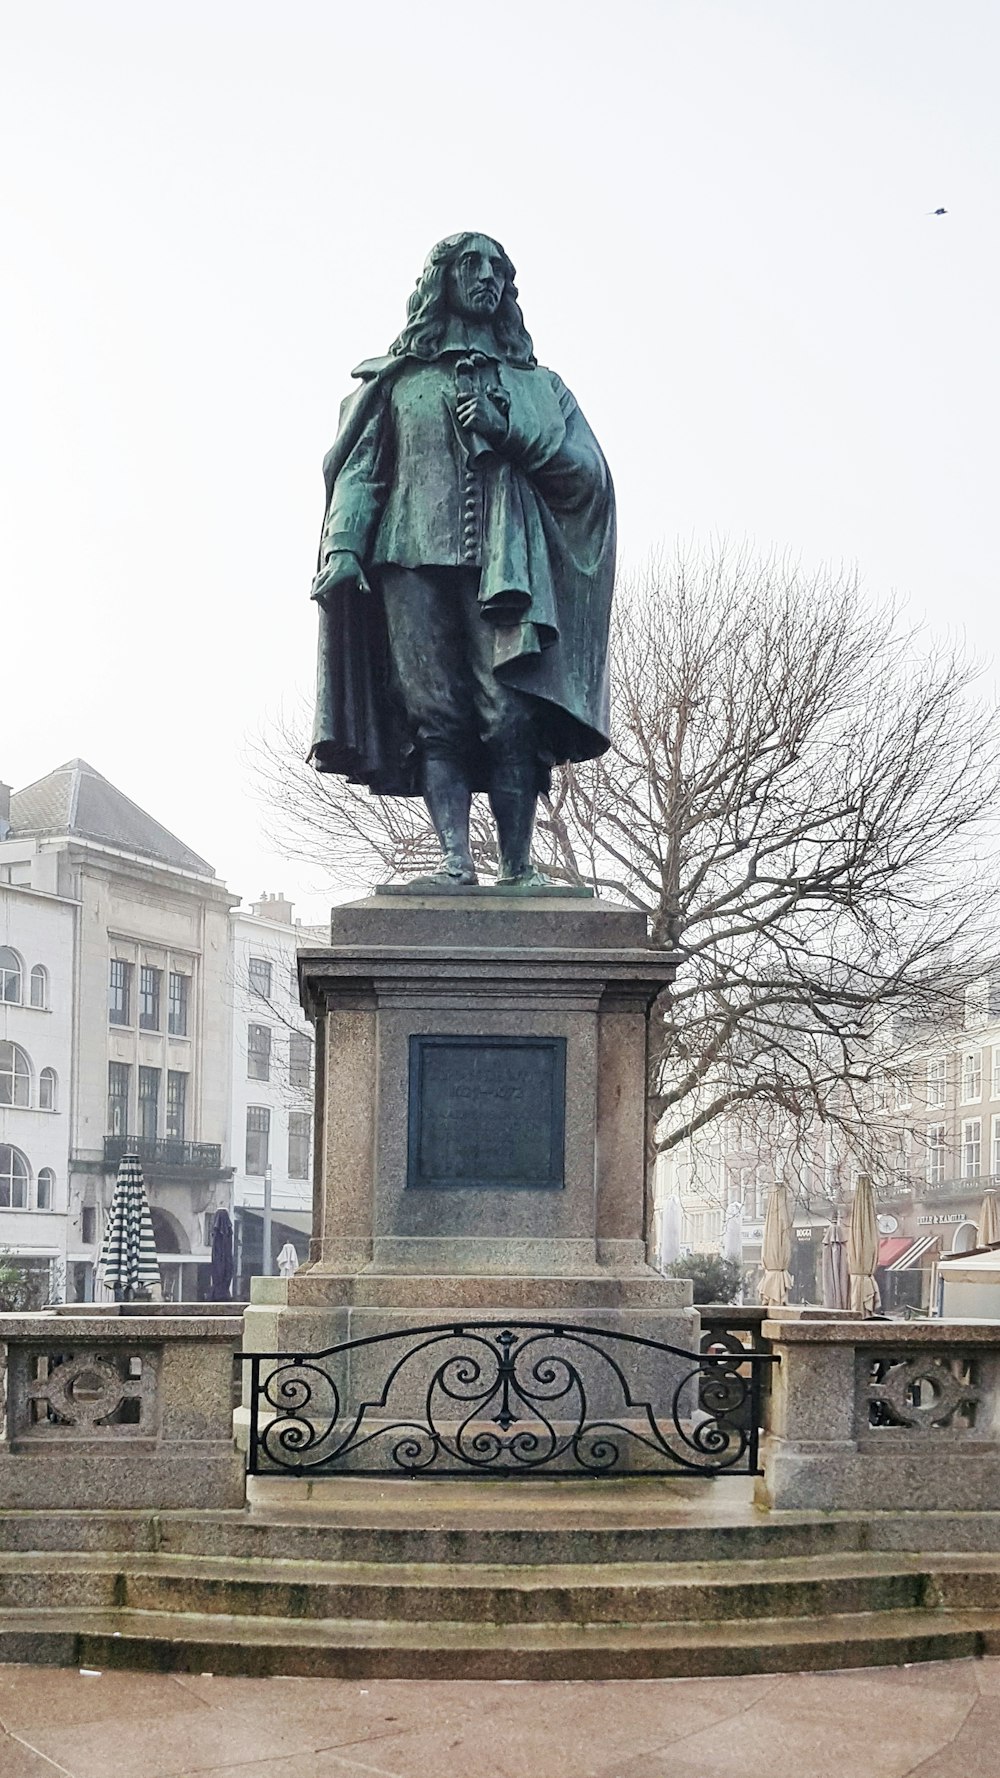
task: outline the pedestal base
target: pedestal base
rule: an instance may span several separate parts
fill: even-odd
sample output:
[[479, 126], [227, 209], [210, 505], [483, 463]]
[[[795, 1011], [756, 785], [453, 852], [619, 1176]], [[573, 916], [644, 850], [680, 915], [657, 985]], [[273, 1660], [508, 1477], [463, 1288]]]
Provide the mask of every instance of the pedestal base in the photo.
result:
[[244, 1318], [245, 1352], [317, 1352], [346, 1341], [430, 1323], [523, 1320], [588, 1324], [669, 1344], [690, 1352], [697, 1351], [701, 1324], [693, 1305], [690, 1281], [666, 1279], [643, 1265], [628, 1272], [595, 1270], [589, 1274], [542, 1277], [363, 1272], [333, 1276], [305, 1270], [290, 1278], [256, 1277], [251, 1282], [251, 1301]]
[[[699, 1324], [688, 1281], [668, 1281], [647, 1270], [624, 1275], [547, 1278], [364, 1273], [335, 1278], [307, 1272], [290, 1279], [255, 1279], [245, 1321], [245, 1351], [271, 1355], [260, 1365], [255, 1465], [297, 1473], [398, 1473], [410, 1463], [417, 1473], [530, 1474], [540, 1465], [570, 1474], [611, 1468], [631, 1473], [663, 1465], [663, 1438], [672, 1436], [678, 1411], [688, 1419], [698, 1400], [696, 1377]], [[247, 1375], [246, 1409], [254, 1399], [254, 1377]]]

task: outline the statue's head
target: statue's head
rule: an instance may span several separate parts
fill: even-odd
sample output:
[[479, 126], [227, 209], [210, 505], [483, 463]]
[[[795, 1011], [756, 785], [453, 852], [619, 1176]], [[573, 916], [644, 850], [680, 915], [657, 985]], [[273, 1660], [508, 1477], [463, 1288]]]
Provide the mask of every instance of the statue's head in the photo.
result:
[[439, 351], [449, 314], [491, 325], [500, 355], [512, 362], [528, 365], [535, 364], [532, 342], [526, 330], [517, 298], [514, 267], [500, 243], [482, 234], [466, 232], [442, 239], [430, 252], [408, 304], [408, 322], [390, 350], [396, 355], [405, 354], [431, 360]]

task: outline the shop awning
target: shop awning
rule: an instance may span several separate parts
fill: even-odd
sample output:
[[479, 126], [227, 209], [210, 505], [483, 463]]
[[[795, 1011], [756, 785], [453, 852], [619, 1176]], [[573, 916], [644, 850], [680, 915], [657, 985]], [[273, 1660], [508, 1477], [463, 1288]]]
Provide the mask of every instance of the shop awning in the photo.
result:
[[912, 1244], [912, 1237], [903, 1237], [895, 1236], [880, 1239], [877, 1263], [877, 1268], [889, 1268]]
[[895, 1273], [928, 1266], [936, 1255], [931, 1251], [937, 1247], [939, 1238], [937, 1235], [924, 1235], [907, 1242], [904, 1251], [890, 1261], [886, 1267], [886, 1271]]

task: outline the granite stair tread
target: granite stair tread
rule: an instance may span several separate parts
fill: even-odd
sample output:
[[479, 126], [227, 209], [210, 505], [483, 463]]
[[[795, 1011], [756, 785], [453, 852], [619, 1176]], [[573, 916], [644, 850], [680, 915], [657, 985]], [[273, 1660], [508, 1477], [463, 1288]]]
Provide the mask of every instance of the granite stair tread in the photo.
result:
[[389, 1585], [414, 1589], [426, 1585], [477, 1588], [546, 1588], [599, 1585], [606, 1588], [731, 1586], [735, 1588], [772, 1581], [809, 1582], [824, 1578], [873, 1578], [900, 1573], [1000, 1573], [1000, 1552], [838, 1552], [785, 1557], [683, 1561], [498, 1563], [478, 1562], [395, 1562], [194, 1554], [165, 1551], [146, 1552], [21, 1550], [0, 1552], [0, 1575], [15, 1573], [125, 1572], [139, 1574], [229, 1578], [296, 1585]]
[[515, 1626], [442, 1622], [301, 1621], [122, 1610], [73, 1611], [69, 1610], [5, 1612], [0, 1630], [0, 1650], [8, 1660], [40, 1658], [83, 1665], [264, 1674], [273, 1672], [411, 1677], [645, 1677], [708, 1673], [765, 1672], [858, 1666], [905, 1660], [952, 1659], [1000, 1649], [1000, 1611], [930, 1612], [917, 1610], [836, 1615], [812, 1619], [629, 1625], [519, 1624]]

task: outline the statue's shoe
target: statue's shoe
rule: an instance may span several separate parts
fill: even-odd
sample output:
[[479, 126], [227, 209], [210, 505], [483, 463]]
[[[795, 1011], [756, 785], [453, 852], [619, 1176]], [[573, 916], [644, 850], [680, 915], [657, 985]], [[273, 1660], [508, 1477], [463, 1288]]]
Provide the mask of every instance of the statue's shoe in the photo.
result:
[[514, 888], [528, 890], [546, 888], [558, 888], [565, 887], [532, 867], [517, 874], [502, 874], [497, 879], [497, 887]]
[[478, 878], [471, 861], [467, 862], [460, 859], [446, 858], [441, 870], [430, 875], [412, 879], [410, 886], [415, 889], [423, 888], [444, 889], [458, 889], [477, 886]]

